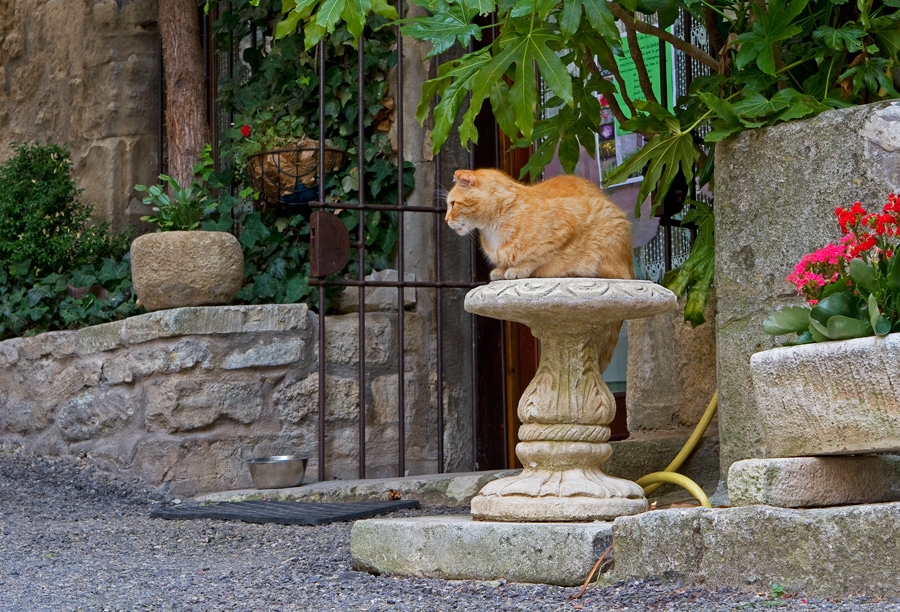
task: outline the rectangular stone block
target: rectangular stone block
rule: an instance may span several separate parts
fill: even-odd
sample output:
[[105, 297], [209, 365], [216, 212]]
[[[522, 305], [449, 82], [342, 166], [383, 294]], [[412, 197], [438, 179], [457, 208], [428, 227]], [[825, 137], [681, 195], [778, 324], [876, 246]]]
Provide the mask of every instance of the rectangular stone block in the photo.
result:
[[454, 580], [503, 580], [571, 586], [582, 583], [600, 555], [611, 543], [611, 522], [573, 523], [523, 523], [475, 522], [468, 516], [441, 516], [398, 519], [375, 519], [356, 521], [351, 532], [351, 552], [358, 568], [374, 573]]
[[636, 578], [699, 583], [708, 588], [729, 587], [769, 592], [773, 583], [782, 584], [787, 592], [824, 597], [845, 597], [861, 594], [895, 598], [897, 591], [897, 550], [895, 534], [900, 520], [900, 502], [808, 509], [789, 509], [758, 505], [735, 508], [710, 509], [660, 510], [617, 519], [613, 524], [616, 564], [609, 581]]
[[733, 506], [742, 506], [760, 504], [791, 508], [828, 506], [895, 501], [900, 501], [900, 457], [885, 455], [880, 456], [820, 457], [757, 459], [738, 461], [730, 466], [728, 478], [729, 503]]
[[872, 337], [778, 348], [753, 354], [750, 363], [755, 397], [764, 434], [765, 449], [768, 457], [796, 457], [837, 454], [861, 454], [879, 452], [900, 451], [900, 376], [896, 366], [900, 361], [900, 334], [891, 334], [882, 338]]

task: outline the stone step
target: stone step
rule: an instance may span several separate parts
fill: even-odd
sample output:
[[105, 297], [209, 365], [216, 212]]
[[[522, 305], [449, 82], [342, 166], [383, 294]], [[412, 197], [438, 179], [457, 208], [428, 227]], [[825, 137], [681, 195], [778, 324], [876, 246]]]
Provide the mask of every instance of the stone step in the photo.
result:
[[900, 527], [900, 502], [810, 509], [787, 509], [761, 505], [736, 508], [682, 508], [658, 510], [605, 522], [581, 523], [519, 523], [473, 522], [470, 517], [432, 517], [358, 520], [351, 533], [351, 551], [357, 566], [371, 573], [449, 579], [498, 580], [574, 585], [583, 581], [597, 559], [611, 541], [614, 545], [615, 568], [602, 579], [607, 583], [630, 579], [657, 579], [767, 591], [777, 582], [789, 592], [825, 597], [854, 595], [897, 596], [899, 554], [895, 540]]

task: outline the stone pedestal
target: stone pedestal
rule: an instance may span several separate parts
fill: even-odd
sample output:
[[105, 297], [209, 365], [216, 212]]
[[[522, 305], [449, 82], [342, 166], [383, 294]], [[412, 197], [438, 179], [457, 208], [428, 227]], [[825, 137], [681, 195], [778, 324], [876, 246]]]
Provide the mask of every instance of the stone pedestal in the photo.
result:
[[648, 504], [640, 487], [633, 482], [606, 475], [600, 468], [611, 454], [609, 425], [615, 413], [615, 402], [601, 375], [614, 345], [622, 320], [649, 316], [672, 310], [676, 305], [675, 295], [659, 285], [646, 281], [571, 278], [497, 281], [469, 292], [464, 305], [468, 312], [526, 324], [541, 341], [541, 360], [536, 374], [520, 400], [518, 414], [522, 423], [516, 452], [524, 467], [522, 474], [489, 483], [472, 501], [472, 516], [478, 520], [513, 521], [580, 521], [605, 520], [646, 511]]

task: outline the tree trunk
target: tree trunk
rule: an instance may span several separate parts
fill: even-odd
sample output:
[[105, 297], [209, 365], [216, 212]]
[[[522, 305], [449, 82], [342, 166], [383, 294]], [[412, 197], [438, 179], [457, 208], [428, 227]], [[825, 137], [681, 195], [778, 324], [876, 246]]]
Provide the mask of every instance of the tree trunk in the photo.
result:
[[168, 151], [168, 174], [177, 180], [180, 186], [188, 185], [193, 175], [192, 169], [209, 137], [209, 128], [206, 120], [204, 66], [200, 43], [199, 24], [196, 0], [159, 0], [159, 20], [166, 88], [165, 122]]

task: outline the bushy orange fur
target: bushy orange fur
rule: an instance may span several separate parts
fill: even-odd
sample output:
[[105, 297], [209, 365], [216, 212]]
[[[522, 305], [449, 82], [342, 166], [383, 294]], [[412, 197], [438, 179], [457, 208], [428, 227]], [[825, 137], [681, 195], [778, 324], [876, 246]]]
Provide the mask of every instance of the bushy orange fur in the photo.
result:
[[536, 277], [587, 277], [629, 279], [634, 278], [630, 224], [622, 211], [605, 197], [601, 189], [586, 179], [573, 176], [559, 176], [534, 185], [523, 185], [497, 169], [457, 170], [454, 175], [456, 181], [447, 198], [448, 208], [445, 219], [449, 226], [462, 236], [478, 228], [482, 249], [495, 267], [491, 274], [491, 280]]
[[[495, 267], [490, 274], [492, 280], [537, 277], [589, 277], [623, 279], [634, 279], [630, 223], [620, 209], [606, 198], [601, 189], [586, 179], [573, 176], [559, 176], [535, 185], [523, 185], [497, 169], [456, 170], [455, 183], [447, 198], [448, 208], [445, 219], [449, 226], [461, 236], [479, 229], [482, 249]], [[610, 327], [600, 340], [598, 354], [600, 373], [607, 368], [616, 345], [621, 324]]]

